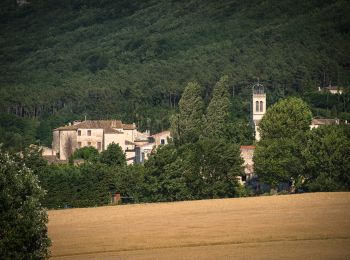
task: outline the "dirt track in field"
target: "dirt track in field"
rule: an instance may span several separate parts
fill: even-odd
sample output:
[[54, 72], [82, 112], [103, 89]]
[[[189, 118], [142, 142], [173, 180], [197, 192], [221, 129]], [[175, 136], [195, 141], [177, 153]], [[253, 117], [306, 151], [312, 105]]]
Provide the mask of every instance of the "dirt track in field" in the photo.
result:
[[229, 199], [194, 201], [101, 207], [97, 208], [75, 209], [49, 211], [49, 234], [52, 241], [52, 259], [239, 259], [294, 259], [298, 258], [309, 259], [350, 259], [350, 193], [315, 193], [308, 194]]

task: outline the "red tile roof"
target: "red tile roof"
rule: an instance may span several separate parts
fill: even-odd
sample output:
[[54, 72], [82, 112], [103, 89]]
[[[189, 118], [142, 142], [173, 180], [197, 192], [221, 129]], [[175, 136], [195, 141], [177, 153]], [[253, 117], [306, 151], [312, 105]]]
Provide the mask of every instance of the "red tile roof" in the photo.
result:
[[249, 146], [240, 146], [241, 151], [243, 149], [255, 149], [256, 147], [251, 145]]

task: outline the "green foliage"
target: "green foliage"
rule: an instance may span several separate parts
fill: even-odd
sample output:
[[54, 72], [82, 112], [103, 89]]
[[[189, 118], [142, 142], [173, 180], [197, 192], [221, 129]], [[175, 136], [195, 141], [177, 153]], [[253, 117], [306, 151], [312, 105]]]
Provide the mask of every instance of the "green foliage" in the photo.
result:
[[303, 146], [306, 139], [306, 135], [310, 128], [311, 119], [312, 115], [306, 103], [298, 98], [290, 97], [280, 101], [269, 108], [263, 118], [259, 126], [262, 139], [257, 143], [257, 147], [253, 157], [255, 171], [262, 181], [272, 186], [272, 188], [276, 188], [279, 183], [294, 182], [298, 187], [304, 175], [305, 168], [302, 153]]
[[173, 145], [166, 145], [158, 148], [157, 151], [153, 152], [150, 157], [145, 163], [145, 190], [146, 194], [144, 199], [150, 201], [170, 201], [191, 199], [191, 192], [186, 185], [186, 180], [183, 171], [184, 163], [180, 163], [177, 161], [178, 153], [176, 147]]
[[193, 155], [189, 157], [193, 159], [189, 164], [191, 165], [189, 174], [193, 176], [189, 178], [196, 178], [194, 182], [190, 181], [189, 184], [194, 190], [194, 196], [198, 198], [214, 198], [231, 197], [235, 196], [235, 189], [238, 185], [237, 181], [237, 177], [243, 175], [243, 167], [242, 169], [243, 160], [240, 156], [239, 146], [219, 139], [203, 139], [197, 143], [192, 151]]
[[[259, 1], [229, 1], [212, 2], [195, 0], [183, 1], [130, 1], [32, 0], [29, 6], [18, 8], [15, 1], [5, 0], [0, 2], [0, 112], [28, 119], [32, 118], [41, 123], [32, 128], [24, 127], [24, 134], [6, 129], [6, 135], [0, 132], [5, 147], [17, 151], [39, 139], [43, 145], [50, 145], [52, 129], [70, 120], [81, 119], [86, 115], [90, 119], [118, 118], [126, 122], [135, 122], [142, 130], [149, 129], [154, 132], [169, 128], [169, 116], [176, 108], [185, 86], [184, 82], [197, 81], [202, 86], [205, 101], [210, 95], [211, 87], [221, 75], [228, 75], [232, 81], [230, 85], [237, 107], [244, 107], [238, 113], [237, 118], [246, 120], [249, 115], [247, 104], [250, 100], [249, 86], [259, 77], [262, 83], [267, 87], [272, 104], [280, 98], [293, 94], [303, 96], [309, 103], [315, 115], [326, 116], [334, 105], [333, 113], [344, 119], [350, 119], [349, 93], [346, 98], [325, 95], [320, 99], [307, 96], [316, 90], [317, 86], [326, 87], [329, 83], [348, 88], [350, 80], [349, 65], [349, 3], [344, 0], [334, 1], [279, 1], [275, 0]], [[35, 135], [29, 134], [34, 129]]]
[[288, 98], [284, 99], [273, 105], [268, 108], [259, 126], [261, 137], [263, 139], [286, 138], [292, 138], [296, 136], [304, 133], [308, 131], [310, 127], [312, 116], [311, 112], [306, 103], [302, 99], [293, 97]]
[[350, 162], [349, 158], [350, 152], [350, 131], [348, 126], [336, 126], [323, 126], [313, 130], [309, 133], [307, 142], [303, 153], [306, 164], [306, 176], [305, 185], [312, 191], [350, 191]]
[[21, 161], [17, 161], [7, 153], [0, 151], [0, 244], [0, 254], [2, 259], [46, 259], [49, 255], [49, 251], [50, 241], [47, 234], [47, 229], [46, 225], [48, 220], [46, 211], [42, 207], [40, 201], [44, 195], [44, 190], [39, 186], [39, 182], [37, 178]]
[[190, 199], [205, 199], [212, 198], [233, 197], [237, 195], [236, 190], [238, 186], [237, 177], [242, 175], [242, 162], [239, 149], [237, 145], [214, 139], [204, 139], [196, 142], [180, 146], [169, 145], [159, 148], [149, 159], [145, 164], [146, 173], [145, 177], [148, 194], [147, 199], [153, 201], [168, 201]]
[[188, 83], [185, 89], [179, 102], [179, 113], [173, 118], [172, 125], [172, 133], [175, 140], [182, 144], [197, 141], [202, 132], [203, 121], [204, 107], [204, 103], [202, 97], [202, 90], [200, 85], [196, 82]]
[[99, 159], [99, 153], [97, 149], [91, 146], [87, 146], [89, 147], [83, 147], [79, 149], [75, 150], [74, 154], [72, 155], [72, 159], [82, 159], [86, 161], [95, 162], [97, 162]]
[[222, 138], [228, 140], [232, 139], [229, 134], [229, 130], [233, 125], [229, 123], [230, 115], [230, 110], [231, 106], [229, 90], [229, 81], [228, 76], [222, 76], [216, 84], [213, 91], [213, 95], [207, 109], [205, 127], [206, 125], [205, 133], [204, 133], [207, 137], [212, 138]]
[[106, 164], [110, 166], [125, 166], [126, 164], [126, 158], [124, 153], [122, 149], [119, 145], [119, 144], [112, 143], [108, 145], [107, 149], [101, 152], [100, 157], [100, 162]]
[[262, 182], [270, 184], [272, 188], [276, 188], [279, 183], [287, 183], [292, 180], [299, 180], [303, 176], [304, 170], [304, 162], [301, 154], [302, 144], [291, 138], [283, 138], [277, 139], [263, 139], [258, 144], [254, 154], [254, 170]]

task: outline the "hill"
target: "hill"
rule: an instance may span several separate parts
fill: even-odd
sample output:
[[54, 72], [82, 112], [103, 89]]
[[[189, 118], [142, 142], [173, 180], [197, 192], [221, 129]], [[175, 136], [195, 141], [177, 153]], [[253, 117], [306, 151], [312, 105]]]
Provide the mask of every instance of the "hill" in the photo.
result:
[[52, 259], [208, 259], [293, 259], [297, 258], [316, 259], [346, 259], [350, 257], [350, 193], [315, 193], [309, 194], [230, 199], [194, 201], [132, 205], [49, 211], [49, 234], [52, 240]]
[[350, 80], [350, 48], [349, 44], [350, 8], [347, 0], [319, 1], [315, 0], [281, 1], [274, 0], [260, 1], [223, 0], [219, 1], [162, 1], [63, 0], [32, 0], [29, 4], [19, 8], [14, 0], [5, 0], [0, 5], [0, 119], [1, 142], [7, 147], [19, 148], [37, 140], [46, 145], [51, 144], [51, 130], [69, 120], [80, 119], [86, 115], [89, 119], [106, 118], [117, 118], [127, 122], [136, 122], [142, 130], [148, 129], [155, 132], [169, 127], [169, 116], [176, 108], [185, 84], [189, 81], [196, 80], [203, 86], [203, 95], [208, 99], [214, 84], [220, 76], [226, 74], [230, 76], [232, 88], [233, 117], [247, 121], [250, 110], [250, 85], [258, 79], [269, 89], [269, 105], [282, 97], [290, 95], [302, 95], [312, 107], [315, 115], [326, 116], [337, 116], [344, 119], [350, 119], [349, 96], [337, 97], [313, 93], [318, 85], [322, 87], [330, 84], [348, 87]]

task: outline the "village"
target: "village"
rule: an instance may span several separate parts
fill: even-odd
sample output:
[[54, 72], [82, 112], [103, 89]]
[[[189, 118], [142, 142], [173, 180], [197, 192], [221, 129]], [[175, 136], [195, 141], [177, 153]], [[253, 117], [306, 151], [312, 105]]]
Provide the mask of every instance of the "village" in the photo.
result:
[[[42, 156], [51, 163], [55, 163], [62, 164], [66, 163], [76, 150], [85, 147], [93, 147], [100, 152], [106, 150], [108, 146], [113, 143], [118, 144], [125, 154], [128, 165], [133, 164], [143, 164], [148, 158], [152, 152], [156, 150], [159, 146], [168, 144], [172, 138], [170, 130], [164, 131], [150, 135], [149, 131], [143, 132], [138, 131], [136, 124], [125, 124], [119, 120], [85, 120], [81, 121], [74, 121], [64, 126], [54, 129], [53, 136], [52, 148], [46, 147], [41, 147]], [[258, 83], [252, 87], [252, 97], [251, 101], [252, 107], [252, 112], [251, 116], [256, 142], [260, 141], [259, 125], [267, 109], [266, 92], [262, 84]], [[243, 185], [256, 177], [254, 173], [254, 165], [253, 158], [255, 149], [255, 145], [240, 145], [240, 152], [243, 159], [244, 175], [238, 176], [240, 185]], [[339, 125], [340, 121], [336, 118], [331, 119], [327, 118], [313, 118], [309, 129], [317, 128], [324, 125]], [[319, 86], [318, 91], [325, 91], [331, 94], [342, 94], [342, 89], [335, 86], [331, 86], [321, 89]], [[76, 160], [75, 163], [81, 163], [84, 161]], [[347, 120], [342, 124], [348, 124]]]
[[0, 7], [0, 259], [76, 260], [85, 259], [128, 260], [215, 259], [350, 259], [350, 6], [348, 0], [311, 1], [279, 0], [231, 0], [209, 1], [198, 0], [178, 1], [156, 0], [139, 1], [127, 0], [2, 0]]

